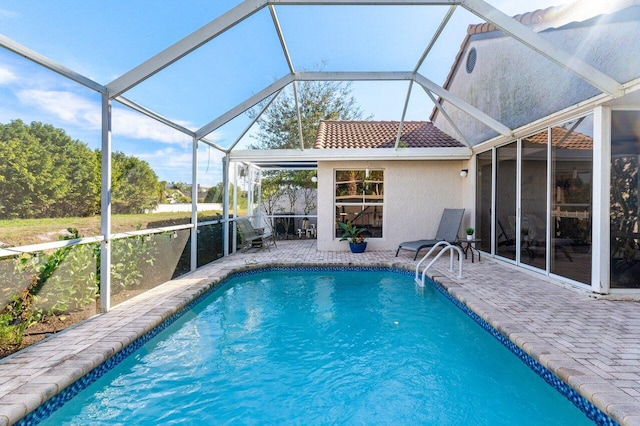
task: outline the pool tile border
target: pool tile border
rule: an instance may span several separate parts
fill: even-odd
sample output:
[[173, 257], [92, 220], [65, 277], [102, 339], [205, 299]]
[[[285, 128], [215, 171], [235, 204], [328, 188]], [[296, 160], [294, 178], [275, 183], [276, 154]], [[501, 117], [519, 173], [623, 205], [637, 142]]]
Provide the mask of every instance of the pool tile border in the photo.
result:
[[[273, 265], [249, 265], [228, 270], [211, 283], [201, 293], [163, 320], [155, 327], [133, 341], [111, 357], [67, 387], [21, 419], [16, 424], [22, 426], [36, 425], [42, 421], [141, 347], [172, 324], [188, 311], [208, 297], [227, 281], [233, 278], [253, 275], [264, 272], [306, 271], [310, 272], [325, 271], [380, 271], [397, 273], [402, 275], [413, 276], [415, 272], [396, 265], [380, 265], [362, 266], [337, 264], [333, 265]], [[592, 403], [504, 335], [450, 292], [448, 288], [432, 276], [429, 283], [439, 292], [515, 355], [547, 383], [570, 401], [590, 419], [599, 425], [618, 425], [615, 421]]]
[[563, 381], [551, 371], [514, 343], [497, 329], [490, 324], [452, 294], [440, 283], [432, 279], [430, 283], [442, 294], [456, 306], [464, 312], [480, 326], [508, 349], [548, 384], [570, 401], [590, 419], [598, 425], [603, 425], [613, 426], [619, 424], [570, 386]]
[[21, 426], [29, 426], [36, 425], [44, 420], [83, 390], [93, 383], [128, 357], [153, 338], [172, 324], [188, 311], [213, 293], [219, 286], [224, 284], [226, 277], [218, 282], [211, 283], [210, 287], [196, 297], [164, 320], [158, 325], [134, 340], [128, 345], [85, 375], [41, 405], [35, 410], [29, 413], [15, 424]]

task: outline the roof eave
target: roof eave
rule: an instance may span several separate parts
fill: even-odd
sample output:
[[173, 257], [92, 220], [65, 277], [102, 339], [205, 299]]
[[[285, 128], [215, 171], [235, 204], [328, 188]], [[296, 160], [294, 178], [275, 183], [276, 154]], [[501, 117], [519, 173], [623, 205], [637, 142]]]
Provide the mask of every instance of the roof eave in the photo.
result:
[[397, 149], [387, 148], [337, 149], [309, 149], [304, 151], [298, 150], [235, 150], [230, 153], [230, 161], [236, 161], [255, 162], [276, 160], [281, 161], [299, 161], [304, 160], [327, 161], [343, 161], [376, 160], [380, 161], [399, 160], [411, 161], [424, 160], [467, 160], [471, 158], [472, 152], [468, 147], [434, 147], [430, 148], [403, 148]]

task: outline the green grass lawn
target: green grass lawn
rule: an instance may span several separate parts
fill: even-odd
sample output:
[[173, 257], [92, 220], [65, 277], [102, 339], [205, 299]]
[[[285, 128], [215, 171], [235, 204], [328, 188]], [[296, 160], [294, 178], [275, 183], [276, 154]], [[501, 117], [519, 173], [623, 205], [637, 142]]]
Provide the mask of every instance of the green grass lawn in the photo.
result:
[[[0, 245], [11, 246], [19, 246], [56, 241], [65, 234], [68, 227], [78, 229], [79, 234], [86, 237], [100, 235], [100, 216], [82, 217], [58, 218], [0, 220]], [[190, 212], [179, 212], [177, 213], [166, 213], [119, 215], [112, 215], [112, 234], [140, 229], [156, 228], [190, 223]], [[222, 213], [219, 211], [199, 212], [199, 221], [213, 220], [216, 213]], [[246, 215], [246, 211], [239, 211], [239, 216]]]

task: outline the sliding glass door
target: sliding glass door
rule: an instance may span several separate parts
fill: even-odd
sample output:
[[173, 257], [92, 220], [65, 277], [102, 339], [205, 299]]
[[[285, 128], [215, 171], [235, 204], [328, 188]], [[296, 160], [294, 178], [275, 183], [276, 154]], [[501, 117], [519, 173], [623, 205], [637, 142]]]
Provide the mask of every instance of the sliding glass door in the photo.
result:
[[[479, 247], [498, 256], [581, 283], [590, 284], [592, 267], [592, 219], [593, 203], [592, 199], [593, 153], [593, 114], [541, 130], [535, 134], [479, 154], [477, 160], [476, 226], [481, 243]], [[621, 186], [624, 193], [637, 193], [637, 179], [618, 183], [614, 173], [612, 185]], [[621, 228], [636, 241], [638, 229], [635, 223], [628, 226], [611, 225]], [[637, 154], [632, 148], [629, 157], [633, 157]], [[492, 223], [492, 205], [496, 207]], [[493, 230], [488, 229], [490, 223]], [[636, 283], [640, 281], [634, 277]]]
[[520, 259], [521, 263], [541, 269], [546, 270], [547, 214], [547, 167], [548, 145], [548, 129], [533, 135], [522, 139], [521, 190], [521, 222], [520, 226], [521, 242]]
[[593, 116], [589, 115], [551, 128], [551, 148], [552, 186], [551, 217], [550, 272], [586, 284], [591, 284], [591, 227], [593, 152]]
[[494, 231], [496, 236], [495, 243], [495, 254], [512, 260], [516, 260], [516, 188], [517, 144], [514, 142], [496, 149], [496, 209], [495, 226]]
[[640, 166], [640, 111], [612, 111], [611, 148], [610, 224], [610, 264], [611, 288], [640, 288], [640, 182], [638, 174]]
[[479, 249], [487, 252], [491, 252], [491, 223], [492, 201], [492, 151], [487, 151], [477, 155], [477, 163], [476, 209], [475, 232], [476, 238], [482, 240], [476, 245]]

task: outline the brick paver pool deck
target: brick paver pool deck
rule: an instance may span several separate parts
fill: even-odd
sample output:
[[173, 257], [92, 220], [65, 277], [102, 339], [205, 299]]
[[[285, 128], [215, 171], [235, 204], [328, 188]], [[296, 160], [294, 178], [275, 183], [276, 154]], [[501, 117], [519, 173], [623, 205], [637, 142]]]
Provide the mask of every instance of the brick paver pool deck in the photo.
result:
[[[463, 279], [448, 271], [448, 260], [440, 260], [429, 273], [452, 294], [603, 411], [622, 425], [640, 425], [640, 302], [598, 298], [585, 291], [576, 289], [483, 256], [481, 262], [464, 261]], [[408, 252], [394, 258], [395, 252], [387, 251], [353, 254], [346, 252], [317, 252], [314, 239], [291, 241], [278, 241], [278, 247], [254, 253], [236, 254], [220, 260], [180, 279], [169, 282], [115, 307], [107, 314], [97, 316], [0, 362], [0, 424], [12, 424], [140, 337], [233, 271], [269, 264], [307, 266], [326, 265], [386, 266], [414, 270], [416, 263]]]

